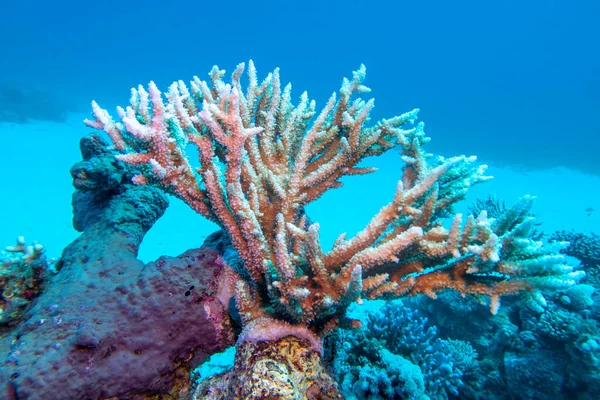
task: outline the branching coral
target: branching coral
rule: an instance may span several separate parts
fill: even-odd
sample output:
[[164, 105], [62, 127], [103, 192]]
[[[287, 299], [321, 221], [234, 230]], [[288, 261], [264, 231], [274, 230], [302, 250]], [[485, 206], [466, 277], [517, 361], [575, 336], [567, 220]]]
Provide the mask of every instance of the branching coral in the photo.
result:
[[528, 282], [532, 289], [523, 293], [524, 300], [533, 308], [541, 312], [547, 303], [542, 292], [550, 292], [571, 287], [585, 276], [585, 271], [574, 268], [579, 264], [573, 259], [559, 253], [568, 246], [568, 242], [557, 242], [545, 243], [539, 240], [540, 233], [535, 227], [539, 225], [531, 212], [535, 199], [533, 196], [523, 196], [517, 203], [493, 220], [490, 226], [493, 232], [498, 236], [501, 247], [500, 253], [500, 261], [494, 266], [495, 271], [482, 269], [481, 272], [487, 273], [491, 278], [498, 273], [500, 277], [511, 276], [515, 279]]
[[456, 340], [449, 341], [438, 338], [436, 327], [427, 326], [427, 320], [419, 312], [399, 303], [388, 303], [377, 312], [368, 314], [368, 323], [362, 330], [339, 330], [337, 334], [328, 336], [328, 342], [334, 353], [333, 370], [347, 399], [393, 399], [397, 398], [416, 399], [447, 399], [449, 395], [457, 396], [463, 373], [472, 366], [478, 354], [468, 343]]
[[[225, 72], [214, 66], [210, 73], [210, 84], [195, 77], [188, 88], [181, 80], [172, 84], [164, 98], [154, 83], [132, 90], [131, 105], [125, 109], [118, 108], [119, 122], [115, 122], [106, 111], [93, 102], [94, 120], [84, 121], [88, 126], [106, 131], [122, 161], [139, 166], [143, 172], [132, 180], [137, 184], [153, 184], [180, 198], [196, 211], [221, 226], [229, 235], [242, 263], [233, 266], [238, 275], [235, 284], [236, 301], [245, 327], [263, 327], [273, 320], [288, 321], [290, 332], [309, 331], [322, 335], [336, 325], [350, 303], [361, 298], [390, 298], [421, 293], [435, 296], [436, 291], [448, 288], [467, 294], [491, 296], [492, 311], [496, 309], [501, 295], [537, 288], [529, 273], [524, 273], [517, 264], [498, 269], [502, 244], [499, 235], [510, 235], [510, 228], [495, 234], [485, 212], [468, 219], [463, 227], [461, 215], [454, 216], [449, 230], [442, 225], [442, 219], [452, 215], [452, 206], [464, 197], [469, 187], [486, 180], [485, 166], [477, 166], [475, 157], [434, 158], [422, 149], [430, 139], [424, 135], [422, 122], [415, 125], [418, 109], [369, 125], [369, 115], [375, 100], [352, 99], [354, 95], [370, 91], [363, 83], [365, 71], [364, 65], [344, 81], [338, 94], [334, 93], [321, 111], [316, 114], [316, 104], [303, 92], [297, 105], [292, 105], [291, 84], [283, 87], [277, 69], [259, 83], [254, 65], [251, 61], [248, 66], [248, 86], [244, 89], [241, 82], [245, 65], [241, 64], [234, 70], [230, 84], [223, 80]], [[328, 190], [339, 187], [343, 176], [365, 174], [374, 170], [357, 166], [366, 157], [380, 155], [399, 145], [405, 166], [393, 197], [353, 239], [341, 234], [329, 252], [323, 251], [319, 238], [319, 224], [310, 221], [303, 208]], [[194, 169], [186, 152], [189, 146], [196, 147], [200, 166]], [[557, 279], [565, 284], [572, 283], [566, 264]], [[272, 323], [278, 330], [286, 324]], [[557, 258], [548, 263], [561, 263]]]

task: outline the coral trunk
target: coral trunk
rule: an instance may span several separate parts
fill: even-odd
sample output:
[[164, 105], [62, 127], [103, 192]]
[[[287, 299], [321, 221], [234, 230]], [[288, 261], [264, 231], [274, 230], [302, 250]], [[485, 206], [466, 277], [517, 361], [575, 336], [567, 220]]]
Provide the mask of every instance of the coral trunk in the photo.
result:
[[234, 368], [228, 372], [209, 378], [200, 385], [194, 395], [194, 400], [205, 399], [217, 400], [248, 399], [290, 400], [317, 400], [342, 399], [336, 383], [327, 372], [323, 364], [321, 355], [308, 340], [289, 335], [280, 339], [265, 341], [250, 341], [238, 345]]

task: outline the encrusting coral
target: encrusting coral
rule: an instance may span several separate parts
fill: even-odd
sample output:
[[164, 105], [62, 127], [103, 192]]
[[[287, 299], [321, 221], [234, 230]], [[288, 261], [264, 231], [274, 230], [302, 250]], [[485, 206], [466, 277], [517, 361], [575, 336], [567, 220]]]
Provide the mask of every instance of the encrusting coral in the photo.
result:
[[[492, 312], [497, 310], [502, 295], [525, 291], [536, 293], [544, 287], [567, 287], [581, 276], [559, 255], [538, 260], [523, 267], [534, 269], [527, 272], [516, 263], [504, 268], [500, 256], [511, 243], [510, 234], [526, 227], [519, 225], [494, 226], [502, 233], [495, 233], [485, 211], [463, 223], [461, 214], [454, 216], [448, 230], [442, 220], [453, 215], [452, 206], [464, 198], [469, 187], [490, 178], [484, 175], [486, 166], [477, 166], [475, 157], [434, 158], [422, 149], [430, 139], [424, 135], [422, 122], [415, 125], [418, 109], [369, 125], [369, 115], [375, 100], [351, 99], [354, 94], [370, 91], [363, 85], [365, 67], [354, 72], [352, 80], [344, 79], [338, 95], [334, 93], [319, 114], [305, 92], [295, 107], [291, 101], [291, 84], [282, 88], [278, 68], [259, 84], [253, 62], [248, 63], [248, 85], [244, 90], [241, 80], [245, 65], [241, 63], [234, 71], [230, 83], [223, 82], [224, 71], [214, 66], [210, 73], [210, 84], [195, 77], [188, 88], [181, 80], [172, 84], [164, 98], [154, 83], [132, 90], [131, 107], [117, 109], [121, 122], [115, 122], [106, 111], [93, 102], [94, 120], [85, 120], [86, 125], [107, 132], [121, 160], [137, 166], [143, 172], [132, 179], [135, 184], [153, 184], [183, 200], [198, 213], [217, 223], [228, 233], [240, 259], [233, 263], [236, 302], [245, 329], [241, 337], [254, 338], [239, 345], [243, 347], [264, 341], [277, 348], [287, 336], [296, 336], [308, 351], [318, 352], [312, 344], [340, 323], [348, 305], [363, 298], [392, 298], [423, 293], [433, 297], [437, 291], [448, 288], [467, 294], [490, 296]], [[329, 190], [341, 186], [341, 177], [369, 173], [374, 169], [356, 166], [366, 157], [379, 155], [400, 145], [404, 168], [394, 196], [353, 239], [341, 234], [330, 251], [324, 252], [319, 241], [319, 223], [312, 223], [303, 208]], [[200, 167], [193, 168], [186, 152], [190, 145], [196, 147]], [[236, 360], [236, 368], [253, 369], [257, 363]], [[258, 390], [244, 392], [245, 398], [261, 398]], [[321, 380], [324, 393], [329, 382]], [[545, 279], [530, 279], [540, 273]]]

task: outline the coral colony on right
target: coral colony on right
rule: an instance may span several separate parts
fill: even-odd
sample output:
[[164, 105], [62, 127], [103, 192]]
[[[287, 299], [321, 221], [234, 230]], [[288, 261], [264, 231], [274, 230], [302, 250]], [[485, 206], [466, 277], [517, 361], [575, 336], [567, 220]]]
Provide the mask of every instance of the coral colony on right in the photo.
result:
[[[85, 234], [94, 221], [111, 220], [104, 228], [129, 239], [133, 260], [142, 237], [166, 207], [162, 192], [177, 197], [223, 230], [210, 237], [200, 251], [213, 281], [194, 281], [194, 274], [163, 267], [182, 258], [163, 258], [145, 267], [154, 277], [131, 276], [131, 285], [118, 289], [133, 305], [135, 290], [142, 290], [147, 303], [159, 310], [178, 293], [173, 287], [139, 282], [177, 281], [179, 274], [187, 273], [180, 305], [168, 304], [182, 315], [166, 316], [174, 327], [162, 326], [159, 334], [177, 338], [180, 327], [202, 324], [211, 329], [205, 338], [173, 339], [171, 361], [158, 368], [160, 379], [147, 374], [145, 380], [116, 381], [100, 392], [112, 357], [128, 345], [127, 330], [133, 331], [149, 308], [139, 307], [119, 342], [99, 325], [85, 325], [87, 330], [65, 328], [63, 351], [53, 362], [72, 363], [63, 371], [84, 371], [85, 378], [71, 381], [73, 398], [119, 398], [272, 399], [492, 399], [593, 398], [600, 395], [598, 310], [594, 302], [600, 245], [597, 235], [584, 238], [568, 231], [545, 235], [532, 213], [534, 197], [526, 195], [509, 208], [493, 196], [472, 206], [467, 216], [455, 213], [454, 206], [464, 199], [470, 187], [490, 179], [474, 157], [435, 157], [423, 150], [429, 140], [415, 110], [375, 122], [368, 118], [375, 102], [358, 97], [371, 90], [363, 84], [367, 70], [361, 65], [321, 109], [303, 92], [295, 105], [290, 84], [282, 85], [278, 68], [260, 82], [253, 62], [238, 65], [227, 82], [223, 70], [213, 66], [208, 81], [174, 82], [163, 95], [154, 83], [132, 90], [130, 107], [117, 109], [117, 120], [93, 101], [93, 117], [84, 124], [105, 133], [112, 143], [106, 144], [97, 133], [81, 142], [84, 163], [71, 169], [75, 186], [98, 211], [93, 217], [74, 216]], [[354, 237], [339, 236], [330, 250], [322, 249], [319, 224], [306, 213], [306, 206], [342, 184], [342, 177], [372, 173], [375, 169], [359, 165], [365, 158], [400, 149], [399, 168], [402, 172], [394, 195]], [[13, 342], [13, 359], [21, 357], [21, 364], [4, 362], [4, 376], [14, 394], [43, 398], [39, 393], [48, 383], [32, 384], [37, 366], [28, 363]], [[57, 273], [37, 301], [56, 292], [52, 285], [77, 285], [65, 272], [76, 265], [84, 269], [91, 261], [69, 253], [56, 263]], [[216, 359], [207, 357], [234, 344], [235, 361], [219, 365], [220, 372], [207, 372]], [[142, 358], [158, 342], [146, 328], [147, 340], [138, 344], [134, 352]], [[29, 321], [43, 319], [49, 309], [32, 306]], [[186, 311], [201, 306], [203, 315], [184, 325]], [[44, 348], [43, 341], [31, 339], [26, 346]], [[69, 346], [76, 346], [81, 358], [70, 357]], [[101, 281], [94, 283], [94, 293], [104, 290]], [[169, 300], [153, 286], [169, 291]], [[50, 382], [52, 373], [39, 374]], [[22, 328], [13, 320], [13, 332]]]

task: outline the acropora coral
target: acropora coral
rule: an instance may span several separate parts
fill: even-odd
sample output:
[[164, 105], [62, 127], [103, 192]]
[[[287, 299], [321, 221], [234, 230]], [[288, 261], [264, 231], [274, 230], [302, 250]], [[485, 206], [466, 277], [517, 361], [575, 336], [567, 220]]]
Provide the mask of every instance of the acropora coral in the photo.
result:
[[[259, 83], [253, 62], [248, 63], [248, 84], [245, 89], [240, 81], [246, 65], [237, 65], [228, 84], [223, 79], [225, 72], [214, 66], [206, 82], [195, 77], [188, 87], [182, 80], [172, 84], [164, 97], [154, 83], [132, 90], [131, 106], [118, 109], [119, 123], [93, 101], [94, 119], [84, 121], [90, 127], [102, 130], [109, 136], [120, 160], [138, 167], [140, 172], [132, 180], [136, 185], [153, 184], [184, 201], [197, 212], [220, 226], [230, 237], [240, 261], [230, 260], [232, 285], [244, 328], [237, 352], [251, 356], [235, 358], [238, 374], [267, 365], [249, 351], [262, 343], [270, 344], [258, 353], [271, 360], [281, 355], [283, 382], [292, 382], [291, 387], [270, 388], [271, 398], [286, 398], [280, 393], [321, 393], [332, 397], [330, 382], [319, 373], [312, 383], [292, 379], [298, 368], [276, 350], [294, 347], [294, 354], [319, 354], [321, 337], [342, 323], [347, 305], [362, 299], [392, 298], [423, 293], [433, 297], [438, 290], [453, 289], [464, 295], [488, 296], [493, 313], [498, 309], [500, 296], [524, 291], [543, 304], [541, 289], [567, 287], [582, 276], [561, 255], [548, 255], [536, 242], [518, 251], [532, 251], [532, 261], [504, 263], [500, 254], [510, 254], [514, 234], [528, 228], [531, 221], [514, 219], [493, 222], [484, 211], [463, 223], [461, 214], [453, 215], [453, 205], [464, 198], [469, 187], [491, 178], [485, 175], [486, 165], [478, 166], [475, 157], [433, 157], [422, 149], [430, 139], [423, 133], [424, 123], [416, 123], [418, 109], [370, 125], [369, 116], [375, 102], [352, 96], [370, 91], [363, 83], [366, 71], [362, 65], [349, 80], [344, 78], [340, 91], [332, 95], [320, 112], [304, 92], [295, 106], [292, 102], [291, 85], [282, 86], [278, 68]], [[342, 233], [330, 251], [324, 251], [319, 240], [319, 224], [311, 221], [304, 208], [329, 190], [340, 187], [343, 176], [367, 174], [374, 169], [357, 166], [365, 157], [378, 156], [399, 145], [404, 166], [393, 198], [351, 239]], [[213, 379], [214, 386], [231, 398], [261, 398], [260, 390], [249, 381], [224, 391], [225, 380]], [[197, 153], [200, 167], [194, 168], [188, 156]], [[447, 229], [442, 222], [450, 216], [452, 221]]]

